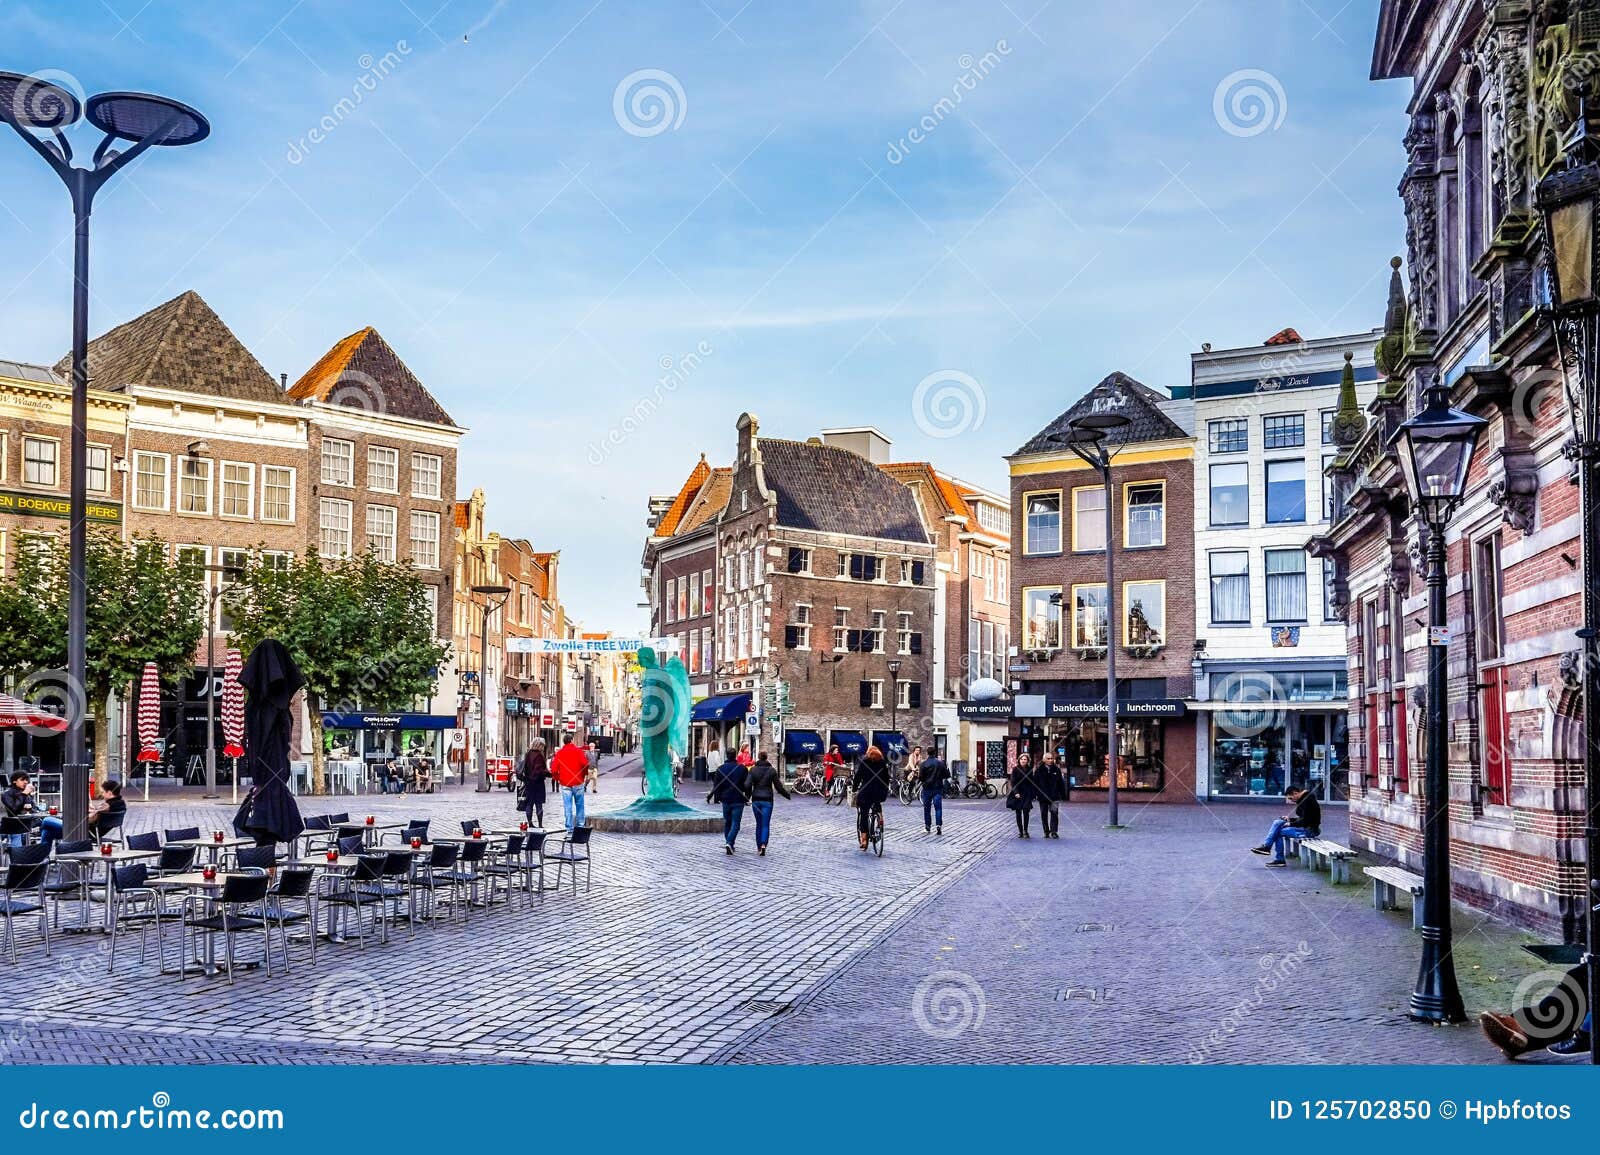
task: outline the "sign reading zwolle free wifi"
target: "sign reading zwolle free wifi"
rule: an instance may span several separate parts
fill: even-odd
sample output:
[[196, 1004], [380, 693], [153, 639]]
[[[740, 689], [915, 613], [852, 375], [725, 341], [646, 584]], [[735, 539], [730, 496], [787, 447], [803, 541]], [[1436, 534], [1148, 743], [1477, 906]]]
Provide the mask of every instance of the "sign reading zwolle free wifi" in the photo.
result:
[[550, 654], [632, 653], [644, 648], [652, 648], [658, 652], [679, 650], [679, 639], [670, 637], [656, 638], [588, 638], [566, 639], [507, 637], [505, 641], [505, 651], [512, 653]]

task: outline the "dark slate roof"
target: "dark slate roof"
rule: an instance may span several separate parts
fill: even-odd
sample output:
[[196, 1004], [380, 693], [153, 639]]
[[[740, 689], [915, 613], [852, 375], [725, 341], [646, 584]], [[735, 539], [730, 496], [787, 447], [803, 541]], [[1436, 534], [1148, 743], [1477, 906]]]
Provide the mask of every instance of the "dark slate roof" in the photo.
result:
[[445, 426], [455, 426], [451, 417], [375, 329], [369, 326], [337, 342], [287, 393], [295, 400], [308, 399]]
[[1124, 444], [1190, 438], [1188, 434], [1161, 411], [1159, 405], [1167, 399], [1135, 379], [1116, 370], [1105, 378], [1065, 412], [1059, 416], [1015, 452], [1016, 456], [1038, 453], [1061, 452], [1064, 446], [1049, 439], [1056, 435], [1065, 435], [1070, 424], [1076, 417], [1099, 411], [1115, 412], [1130, 418], [1130, 425], [1107, 436], [1107, 444]]
[[[90, 382], [95, 389], [116, 390], [138, 385], [248, 401], [279, 402], [285, 400], [281, 388], [196, 291], [190, 290], [91, 341], [88, 346]], [[57, 363], [56, 370], [64, 376], [70, 375], [70, 356]]]
[[765, 480], [777, 499], [777, 522], [785, 527], [829, 533], [853, 534], [923, 544], [929, 541], [912, 490], [863, 458], [843, 449], [818, 443], [762, 438], [759, 442]]

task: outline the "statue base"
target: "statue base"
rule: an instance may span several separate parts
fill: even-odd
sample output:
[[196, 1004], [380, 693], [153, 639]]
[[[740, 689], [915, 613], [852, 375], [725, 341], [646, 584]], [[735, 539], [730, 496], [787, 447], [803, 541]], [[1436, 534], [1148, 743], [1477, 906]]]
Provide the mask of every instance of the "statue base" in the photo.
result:
[[674, 799], [653, 799], [641, 798], [620, 809], [591, 813], [586, 816], [587, 824], [599, 831], [646, 834], [721, 833], [723, 826], [721, 815], [684, 804]]

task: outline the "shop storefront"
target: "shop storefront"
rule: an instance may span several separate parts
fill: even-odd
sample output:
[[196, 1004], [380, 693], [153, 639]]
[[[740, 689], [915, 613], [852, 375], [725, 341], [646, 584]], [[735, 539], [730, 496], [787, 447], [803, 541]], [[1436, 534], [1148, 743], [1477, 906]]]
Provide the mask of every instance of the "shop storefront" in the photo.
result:
[[820, 763], [826, 750], [821, 733], [815, 730], [792, 729], [785, 731], [783, 736], [782, 767], [787, 776], [792, 777], [804, 766], [811, 763]]
[[366, 769], [368, 782], [375, 780], [370, 769], [375, 765], [387, 766], [392, 762], [407, 779], [415, 776], [440, 782], [440, 768], [447, 765], [446, 752], [450, 734], [458, 728], [455, 716], [399, 712], [330, 712], [323, 715], [323, 733], [325, 754], [330, 763], [359, 763]]
[[746, 692], [709, 697], [694, 703], [691, 709], [691, 758], [701, 758], [714, 746], [726, 749], [729, 744], [739, 744], [745, 718], [751, 704], [751, 695]]
[[1281, 798], [1290, 787], [1307, 787], [1322, 801], [1341, 803], [1348, 801], [1348, 752], [1347, 675], [1342, 663], [1329, 663], [1325, 668], [1252, 666], [1247, 668], [1209, 671], [1210, 701], [1199, 703], [1201, 774], [1209, 798]]

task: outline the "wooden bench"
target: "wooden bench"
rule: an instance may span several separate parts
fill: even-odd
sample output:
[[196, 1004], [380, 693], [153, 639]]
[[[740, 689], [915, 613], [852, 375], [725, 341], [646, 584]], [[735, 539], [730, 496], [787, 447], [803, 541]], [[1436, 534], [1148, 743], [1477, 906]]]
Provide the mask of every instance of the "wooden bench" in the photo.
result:
[[1424, 884], [1423, 878], [1402, 868], [1393, 866], [1364, 867], [1364, 874], [1373, 881], [1373, 901], [1375, 909], [1382, 911], [1398, 909], [1397, 892], [1401, 889], [1408, 890], [1412, 897], [1412, 929], [1420, 929], [1422, 924]]
[[1284, 853], [1287, 860], [1298, 860], [1300, 856], [1300, 846], [1302, 839], [1300, 835], [1293, 835], [1285, 833], [1281, 835]]
[[1338, 843], [1319, 838], [1301, 840], [1299, 852], [1302, 863], [1320, 870], [1326, 865], [1330, 872], [1331, 880], [1335, 885], [1351, 882], [1350, 863], [1356, 856], [1355, 851]]

